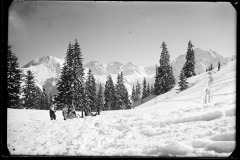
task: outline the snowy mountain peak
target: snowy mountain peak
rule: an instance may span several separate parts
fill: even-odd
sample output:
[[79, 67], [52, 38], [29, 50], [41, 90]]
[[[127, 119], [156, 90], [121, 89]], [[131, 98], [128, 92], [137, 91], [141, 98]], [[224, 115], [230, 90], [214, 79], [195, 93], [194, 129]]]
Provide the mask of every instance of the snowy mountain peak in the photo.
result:
[[60, 65], [60, 67], [62, 67], [64, 62], [64, 61], [52, 56], [46, 56], [36, 59], [33, 60], [28, 63], [21, 68], [27, 68], [31, 66], [36, 66], [42, 64], [49, 64], [56, 65]]

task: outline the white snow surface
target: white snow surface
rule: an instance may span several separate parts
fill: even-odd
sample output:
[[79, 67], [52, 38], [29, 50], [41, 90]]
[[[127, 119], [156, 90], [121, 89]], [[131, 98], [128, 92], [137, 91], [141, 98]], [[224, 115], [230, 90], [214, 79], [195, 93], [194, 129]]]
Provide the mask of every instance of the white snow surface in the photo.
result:
[[[48, 110], [30, 110], [8, 109], [7, 134], [7, 143], [9, 151], [13, 155], [67, 155], [78, 156], [82, 155], [91, 156], [165, 156], [192, 157], [228, 157], [235, 150], [236, 116], [236, 62], [235, 60], [222, 67], [220, 71], [214, 71], [213, 76], [214, 80], [211, 89], [212, 102], [205, 104], [201, 103], [201, 96], [202, 90], [206, 82], [207, 73], [203, 73], [194, 77], [187, 79], [191, 86], [183, 92], [177, 93], [177, 86], [172, 90], [149, 101], [131, 110], [107, 111], [102, 111], [99, 116], [71, 119], [64, 121], [61, 110], [56, 112], [57, 120], [51, 122]], [[78, 110], [77, 114], [82, 114]]]

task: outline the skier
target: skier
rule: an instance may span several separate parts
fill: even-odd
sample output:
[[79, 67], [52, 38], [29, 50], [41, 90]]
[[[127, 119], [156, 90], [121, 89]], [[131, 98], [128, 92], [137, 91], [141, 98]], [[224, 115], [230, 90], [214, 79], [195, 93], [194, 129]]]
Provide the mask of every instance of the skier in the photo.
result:
[[76, 116], [78, 116], [76, 114], [75, 107], [73, 104], [71, 112]]
[[55, 111], [55, 106], [52, 104], [50, 107], [50, 119], [52, 120], [56, 120], [56, 114], [55, 116], [56, 109]]
[[67, 118], [67, 113], [68, 115], [67, 111], [68, 113], [68, 108], [67, 104], [65, 104], [63, 109], [62, 112], [64, 119], [65, 121]]
[[203, 103], [205, 104], [210, 102], [210, 88], [213, 82], [212, 72], [208, 72], [209, 75], [207, 79], [206, 86], [204, 89], [203, 94]]

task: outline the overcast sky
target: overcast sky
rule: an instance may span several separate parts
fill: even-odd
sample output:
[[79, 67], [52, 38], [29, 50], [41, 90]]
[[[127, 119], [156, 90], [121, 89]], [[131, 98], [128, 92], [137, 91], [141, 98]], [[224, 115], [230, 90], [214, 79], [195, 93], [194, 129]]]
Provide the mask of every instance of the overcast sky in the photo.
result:
[[69, 42], [74, 42], [75, 37], [78, 41], [81, 48], [85, 64], [90, 61], [95, 60], [104, 63], [108, 63], [112, 61], [118, 61], [122, 63], [134, 62], [139, 65], [146, 66], [154, 65], [159, 63], [162, 42], [165, 41], [172, 61], [180, 55], [186, 53], [188, 41], [191, 40], [195, 48], [214, 50], [222, 56], [229, 57], [236, 54], [236, 11], [230, 3], [224, 2], [219, 3], [209, 2], [187, 2], [163, 2], [63, 2], [53, 2], [36, 1], [34, 2], [19, 2], [13, 3], [9, 9], [9, 43], [13, 46], [12, 51], [17, 55], [21, 67], [33, 59], [49, 55], [59, 58], [64, 58], [66, 53]]

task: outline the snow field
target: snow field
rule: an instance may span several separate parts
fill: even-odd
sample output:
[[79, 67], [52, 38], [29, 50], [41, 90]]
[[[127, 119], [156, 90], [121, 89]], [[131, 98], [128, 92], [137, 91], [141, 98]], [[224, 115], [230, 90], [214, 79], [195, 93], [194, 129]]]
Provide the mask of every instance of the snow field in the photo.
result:
[[[188, 80], [194, 85], [185, 91], [178, 93], [174, 90], [159, 96], [131, 110], [103, 111], [99, 116], [65, 120], [64, 122], [61, 110], [56, 112], [57, 120], [52, 122], [49, 117], [49, 111], [30, 110], [8, 109], [7, 138], [8, 148], [11, 154], [16, 155], [73, 155], [112, 156], [116, 155], [121, 156], [178, 156], [183, 157], [187, 156], [194, 157], [227, 157], [232, 153], [235, 147], [236, 117], [235, 77], [234, 61], [223, 67], [220, 71], [213, 74], [214, 81], [213, 86], [220, 85], [215, 89], [211, 89], [212, 93], [212, 102], [203, 105], [200, 98], [202, 87], [205, 83], [206, 73], [201, 74]], [[78, 111], [77, 114], [82, 114]]]

